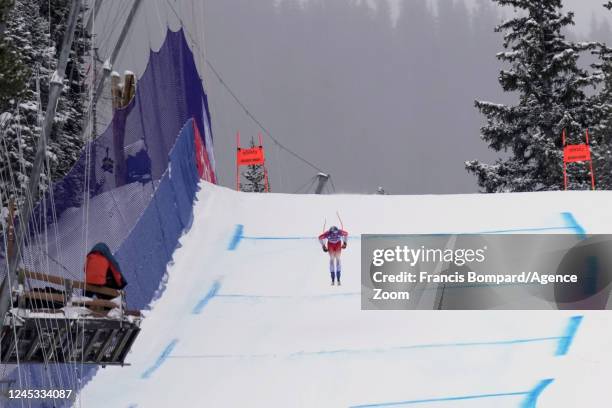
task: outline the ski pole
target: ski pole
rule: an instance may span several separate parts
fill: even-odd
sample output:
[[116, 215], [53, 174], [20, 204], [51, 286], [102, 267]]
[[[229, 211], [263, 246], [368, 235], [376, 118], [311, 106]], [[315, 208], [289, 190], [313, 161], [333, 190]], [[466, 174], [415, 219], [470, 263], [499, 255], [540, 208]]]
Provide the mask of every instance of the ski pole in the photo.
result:
[[342, 230], [344, 230], [344, 228], [342, 220], [338, 211], [336, 212], [338, 219], [339, 219]]

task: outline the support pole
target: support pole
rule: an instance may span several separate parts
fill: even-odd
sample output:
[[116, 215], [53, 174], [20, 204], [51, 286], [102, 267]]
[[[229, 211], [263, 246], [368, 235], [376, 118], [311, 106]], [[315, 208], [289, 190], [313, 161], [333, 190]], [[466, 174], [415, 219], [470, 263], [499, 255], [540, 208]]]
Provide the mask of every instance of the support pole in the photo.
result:
[[[122, 47], [133, 20], [143, 0], [134, 0], [128, 16], [109, 59], [105, 62], [102, 75], [98, 83], [93, 85], [96, 89], [95, 96], [92, 100], [88, 110], [88, 114], [85, 116], [86, 120], [82, 129], [87, 129], [89, 124], [87, 121], [90, 116], [90, 112], [97, 103], [98, 100], [104, 89], [105, 82], [111, 74], [112, 66], [115, 62], [117, 56]], [[101, 0], [97, 1], [101, 3]]]
[[[269, 186], [268, 175], [267, 167], [264, 159], [264, 163], [262, 164], [264, 173], [265, 191], [266, 193], [270, 192]], [[259, 147], [263, 149], [263, 142], [262, 135], [260, 132], [258, 135], [259, 145]]]
[[93, 0], [94, 4], [92, 12], [91, 12], [87, 21], [85, 29], [89, 32], [92, 28], [95, 21], [95, 19], [98, 13], [102, 3], [102, 0]]
[[317, 176], [318, 184], [315, 190], [315, 194], [321, 194], [325, 186], [329, 179], [329, 174], [322, 173], [318, 173]]
[[[135, 0], [129, 13], [125, 23], [109, 60], [111, 67], [115, 62], [117, 56], [122, 47], [133, 20], [137, 11], [141, 4], [142, 0]], [[104, 84], [108, 76], [106, 72], [105, 72], [97, 86], [97, 98], [103, 92]], [[96, 99], [93, 103], [97, 103]]]
[[119, 109], [121, 105], [121, 81], [120, 74], [114, 70], [111, 74], [111, 92], [112, 104], [113, 114], [115, 114], [115, 111]]
[[114, 70], [111, 75], [111, 89], [113, 114], [112, 123], [112, 132], [114, 167], [113, 171], [115, 180], [115, 188], [119, 187], [125, 184], [126, 180], [125, 173], [124, 143], [125, 121], [125, 114], [121, 111], [123, 100], [123, 94], [120, 75]]
[[115, 187], [119, 187], [125, 185], [128, 179], [126, 163], [124, 151], [127, 114], [124, 108], [128, 105], [134, 96], [135, 92], [135, 75], [129, 71], [125, 71], [123, 83], [117, 72], [112, 72], [111, 83], [113, 114], [112, 126], [113, 134], [113, 139], [114, 163]]
[[135, 94], [136, 81], [135, 74], [127, 70], [124, 74], [124, 79], [123, 83], [121, 108], [125, 108], [130, 102]]
[[[85, 144], [91, 143], [91, 147], [87, 147], [91, 153], [90, 186], [92, 180], [95, 187], [96, 179], [96, 149], [93, 143], [97, 136], [97, 108], [94, 104], [92, 108], [92, 125], [90, 137], [84, 139]], [[93, 83], [95, 84], [97, 80], [97, 76], [98, 54], [97, 56], [98, 49], [95, 45], [96, 34], [92, 33], [92, 42], [93, 54], [92, 58], [93, 62]], [[97, 98], [95, 86], [92, 91], [92, 100]], [[90, 18], [90, 22], [95, 19], [95, 13], [97, 13], [97, 9], [94, 9], [93, 14]], [[102, 0], [95, 0], [96, 4], [95, 7], [98, 7]]]
[[15, 201], [13, 197], [9, 201], [9, 210], [7, 222], [7, 256], [10, 260], [15, 254], [15, 231], [14, 227], [15, 211]]
[[28, 185], [28, 193], [20, 214], [20, 224], [17, 235], [15, 255], [9, 259], [9, 270], [0, 287], [0, 316], [2, 320], [10, 308], [11, 296], [9, 284], [9, 279], [13, 279], [11, 283], [17, 280], [16, 269], [21, 260], [21, 246], [28, 232], [31, 213], [38, 197], [40, 176], [46, 154], [47, 141], [50, 136], [58, 102], [63, 86], [63, 81], [70, 51], [73, 43], [75, 28], [81, 8], [82, 0], [73, 0], [68, 18], [59, 58], [57, 68], [50, 81], [48, 102], [41, 134], [38, 141], [37, 150]]

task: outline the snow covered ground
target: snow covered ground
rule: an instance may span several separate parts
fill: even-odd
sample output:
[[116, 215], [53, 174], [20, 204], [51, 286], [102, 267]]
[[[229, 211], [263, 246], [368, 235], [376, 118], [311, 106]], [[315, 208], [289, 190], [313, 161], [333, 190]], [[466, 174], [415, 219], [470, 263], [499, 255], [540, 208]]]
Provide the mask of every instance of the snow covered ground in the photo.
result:
[[[448, 407], [562, 407], [603, 406], [608, 398], [608, 367], [612, 365], [612, 312], [550, 312], [362, 311], [360, 307], [360, 233], [477, 232], [499, 230], [574, 233], [580, 226], [589, 233], [612, 232], [612, 193], [600, 192], [535, 193], [504, 195], [398, 196], [243, 194], [203, 182], [194, 211], [195, 222], [174, 254], [174, 264], [168, 267], [167, 287], [145, 318], [140, 336], [127, 358], [129, 366], [102, 368], [81, 394], [77, 407], [398, 407], [407, 406]], [[315, 239], [326, 221], [335, 223], [338, 210], [351, 237], [343, 259], [343, 287], [329, 286], [328, 260]], [[236, 237], [237, 225], [244, 225], [243, 237]], [[562, 213], [571, 213], [577, 224]]]

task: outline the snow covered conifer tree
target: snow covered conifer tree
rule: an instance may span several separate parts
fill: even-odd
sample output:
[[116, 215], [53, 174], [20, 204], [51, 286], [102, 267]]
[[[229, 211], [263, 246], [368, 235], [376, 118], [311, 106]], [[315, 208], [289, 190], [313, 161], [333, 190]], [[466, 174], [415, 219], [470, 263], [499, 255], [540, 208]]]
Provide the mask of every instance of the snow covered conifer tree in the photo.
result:
[[[52, 0], [50, 4], [51, 8], [51, 23], [49, 19], [49, 2], [45, 0], [16, 0], [7, 18], [5, 41], [19, 50], [20, 57], [30, 73], [23, 90], [12, 106], [1, 106], [7, 121], [3, 130], [3, 144], [0, 149], [3, 158], [0, 162], [0, 188], [3, 192], [8, 192], [16, 198], [18, 207], [23, 203], [41, 129], [41, 125], [48, 98], [49, 81], [56, 67], [70, 4], [68, 0]], [[84, 85], [84, 58], [87, 48], [87, 36], [84, 31], [81, 12], [64, 79], [64, 88], [57, 107], [57, 111], [46, 153], [51, 170], [51, 179], [55, 180], [64, 176], [78, 158], [83, 144], [81, 137], [83, 117], [85, 108], [84, 99], [86, 92]], [[41, 176], [40, 191], [45, 192], [50, 179], [46, 168]], [[6, 206], [8, 194], [2, 196], [2, 207]]]
[[[586, 87], [596, 84], [597, 79], [577, 64], [581, 53], [595, 47], [594, 43], [571, 43], [564, 38], [563, 29], [574, 24], [573, 13], [562, 12], [562, 0], [492, 0], [500, 5], [513, 7], [518, 11], [494, 30], [504, 33], [504, 47], [506, 51], [498, 54], [498, 58], [509, 66], [500, 72], [499, 81], [504, 91], [517, 93], [518, 103], [512, 106], [477, 100], [476, 106], [487, 119], [487, 123], [481, 130], [481, 137], [493, 150], [510, 153], [492, 165], [475, 161], [466, 162], [466, 169], [477, 176], [479, 185], [485, 192], [535, 191], [563, 189], [562, 154], [562, 130], [567, 129], [569, 143], [583, 143], [586, 128], [593, 125], [594, 112], [584, 91]], [[585, 188], [588, 181], [586, 166], [570, 167], [572, 188]]]
[[[21, 60], [20, 51], [16, 47], [11, 37], [2, 37], [0, 40], [0, 113], [9, 110], [10, 102], [15, 100], [21, 93], [25, 87], [25, 82], [28, 76], [28, 70]], [[0, 25], [6, 29], [6, 24], [9, 17], [8, 14], [12, 5], [12, 1], [8, 0], [0, 0]]]
[[[240, 185], [240, 190], [246, 192], [265, 192], [265, 180], [264, 167], [261, 165], [248, 165], [246, 171], [242, 173], [243, 177], [249, 182], [244, 184], [242, 182]], [[251, 148], [255, 147], [255, 143], [253, 138], [251, 138], [250, 146]]]
[[[599, 91], [593, 98], [593, 104], [597, 117], [597, 123], [592, 129], [592, 145], [594, 166], [595, 166], [597, 188], [609, 190], [612, 189], [612, 49], [604, 43], [597, 45], [597, 49], [593, 53], [598, 56], [598, 61], [594, 64], [595, 74], [601, 82], [601, 87]], [[612, 0], [603, 6], [612, 11]]]
[[36, 147], [37, 138], [40, 132], [38, 109], [38, 96], [36, 92], [36, 76], [41, 77], [41, 82], [51, 75], [52, 70], [48, 67], [52, 56], [49, 49], [48, 30], [45, 23], [45, 19], [39, 15], [38, 3], [21, 0], [17, 0], [8, 15], [4, 41], [19, 50], [20, 58], [30, 71], [30, 75], [25, 84], [25, 88], [15, 100], [13, 104], [3, 105], [5, 122], [2, 131], [3, 142], [0, 148], [2, 155], [0, 170], [0, 190], [2, 190], [3, 207], [7, 206], [7, 199], [11, 196], [16, 199], [18, 207], [22, 205]]
[[[85, 73], [86, 69], [85, 58], [90, 48], [89, 40], [90, 36], [85, 32], [83, 18], [85, 9], [83, 5], [77, 21], [73, 43], [64, 78], [64, 88], [60, 100], [51, 136], [50, 149], [57, 159], [53, 164], [51, 176], [53, 180], [63, 177], [68, 172], [80, 155], [83, 146], [82, 129], [86, 106], [87, 90], [85, 84]], [[39, 0], [40, 15], [51, 17], [52, 36], [51, 40], [54, 45], [54, 65], [59, 55], [64, 34], [66, 30], [67, 19], [71, 6], [71, 0]], [[46, 109], [46, 94], [48, 90], [47, 82], [44, 88], [44, 105]]]

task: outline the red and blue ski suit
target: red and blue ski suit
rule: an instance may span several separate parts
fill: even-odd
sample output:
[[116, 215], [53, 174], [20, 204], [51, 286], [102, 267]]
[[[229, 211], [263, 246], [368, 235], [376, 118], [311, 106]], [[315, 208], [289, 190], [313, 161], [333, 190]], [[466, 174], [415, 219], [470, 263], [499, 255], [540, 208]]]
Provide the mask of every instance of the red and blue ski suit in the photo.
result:
[[346, 248], [348, 237], [348, 232], [337, 228], [335, 232], [330, 229], [322, 234], [318, 237], [319, 241], [325, 250], [326, 248], [330, 256], [330, 274], [333, 283], [336, 279], [340, 283], [341, 271], [341, 262], [340, 257], [342, 248]]

